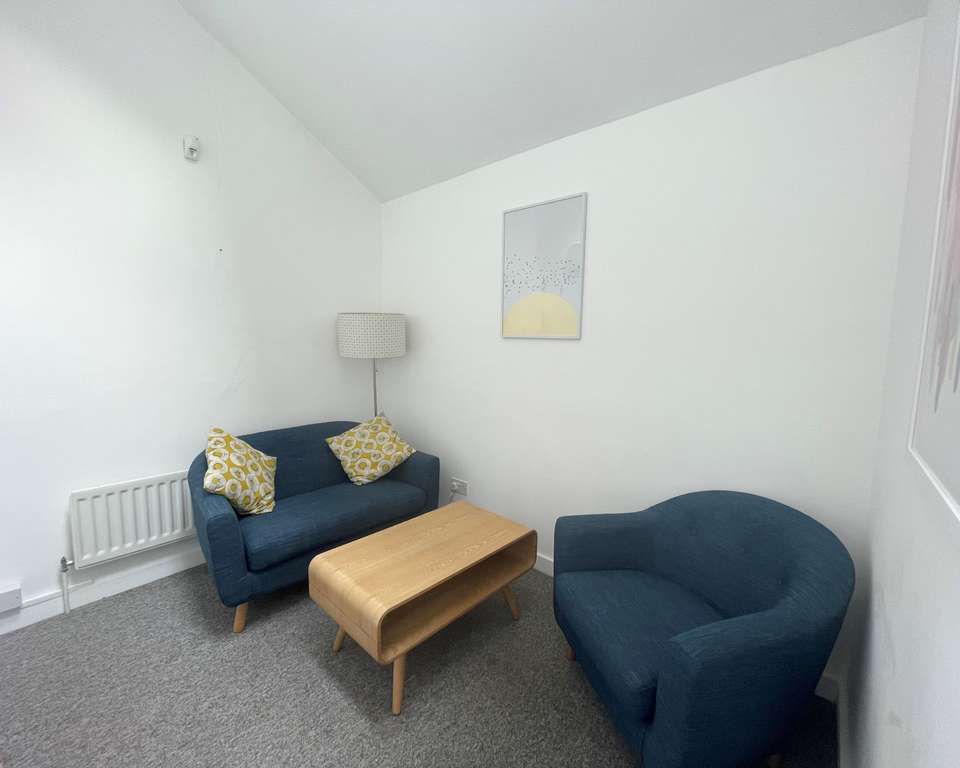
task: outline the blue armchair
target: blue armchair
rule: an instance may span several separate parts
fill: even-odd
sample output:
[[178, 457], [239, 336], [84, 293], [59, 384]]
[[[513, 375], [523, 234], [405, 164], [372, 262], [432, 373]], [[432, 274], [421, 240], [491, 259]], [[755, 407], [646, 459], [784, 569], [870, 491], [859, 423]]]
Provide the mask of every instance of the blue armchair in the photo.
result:
[[207, 464], [204, 452], [195, 457], [187, 473], [195, 524], [202, 549], [223, 604], [236, 608], [233, 631], [240, 632], [245, 628], [248, 599], [306, 579], [308, 563], [319, 552], [438, 507], [439, 459], [419, 451], [383, 478], [361, 487], [351, 484], [325, 440], [357, 425], [353, 422], [340, 421], [300, 426], [241, 436], [248, 444], [278, 459], [275, 481], [277, 502], [274, 510], [266, 514], [239, 517], [225, 497], [206, 492], [202, 486]]
[[648, 768], [736, 768], [772, 752], [810, 702], [841, 627], [854, 585], [854, 568], [847, 550], [829, 530], [799, 511], [762, 497], [735, 492], [709, 491], [680, 496], [636, 513], [563, 517], [555, 525], [554, 613], [569, 647], [623, 735]]

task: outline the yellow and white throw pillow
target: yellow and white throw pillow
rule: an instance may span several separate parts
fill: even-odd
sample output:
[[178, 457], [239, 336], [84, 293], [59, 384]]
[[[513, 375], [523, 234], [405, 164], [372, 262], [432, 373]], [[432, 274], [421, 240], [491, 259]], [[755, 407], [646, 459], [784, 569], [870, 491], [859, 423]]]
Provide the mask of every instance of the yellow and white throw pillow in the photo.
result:
[[278, 460], [259, 451], [240, 439], [232, 436], [219, 427], [212, 427], [208, 436], [206, 451], [207, 467], [203, 484], [205, 491], [225, 496], [239, 514], [263, 514], [275, 509], [275, 474]]
[[330, 448], [340, 461], [347, 475], [355, 485], [365, 485], [382, 477], [398, 466], [415, 453], [415, 449], [403, 441], [386, 417], [378, 416], [339, 435], [327, 439]]

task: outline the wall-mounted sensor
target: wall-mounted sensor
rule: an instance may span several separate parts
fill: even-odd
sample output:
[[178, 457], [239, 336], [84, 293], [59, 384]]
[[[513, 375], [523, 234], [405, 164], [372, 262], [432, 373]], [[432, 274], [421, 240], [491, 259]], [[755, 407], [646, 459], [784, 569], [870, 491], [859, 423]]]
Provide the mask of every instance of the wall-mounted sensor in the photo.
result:
[[200, 144], [199, 138], [195, 136], [185, 135], [183, 137], [183, 147], [184, 157], [189, 160], [194, 161], [198, 159]]

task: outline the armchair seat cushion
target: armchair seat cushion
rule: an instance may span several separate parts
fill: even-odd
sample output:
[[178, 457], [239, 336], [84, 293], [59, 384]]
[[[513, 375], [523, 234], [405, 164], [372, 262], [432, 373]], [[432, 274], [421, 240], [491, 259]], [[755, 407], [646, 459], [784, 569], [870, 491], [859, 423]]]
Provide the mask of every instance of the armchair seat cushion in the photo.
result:
[[261, 571], [308, 552], [326, 548], [338, 542], [417, 514], [423, 510], [426, 503], [426, 493], [414, 485], [386, 479], [360, 486], [345, 482], [278, 500], [275, 509], [267, 515], [242, 517], [239, 522], [250, 571]]
[[676, 635], [693, 628], [721, 620], [723, 616], [701, 597], [670, 580], [640, 571], [628, 570], [565, 571], [555, 579], [555, 599], [558, 619], [598, 693], [623, 728], [631, 729], [652, 718], [663, 643]]

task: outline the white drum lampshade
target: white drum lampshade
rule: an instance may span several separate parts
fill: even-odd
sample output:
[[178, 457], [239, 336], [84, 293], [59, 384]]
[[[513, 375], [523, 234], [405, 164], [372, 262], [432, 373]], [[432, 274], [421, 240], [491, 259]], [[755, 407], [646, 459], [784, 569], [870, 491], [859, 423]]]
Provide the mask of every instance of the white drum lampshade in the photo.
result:
[[376, 359], [402, 357], [406, 350], [406, 318], [404, 314], [388, 313], [352, 312], [338, 314], [336, 324], [338, 352], [342, 357], [372, 360], [373, 376], [374, 416], [378, 415], [377, 371]]
[[394, 358], [405, 355], [405, 337], [406, 318], [404, 314], [360, 312], [337, 314], [337, 340], [339, 353], [342, 357], [368, 359]]

